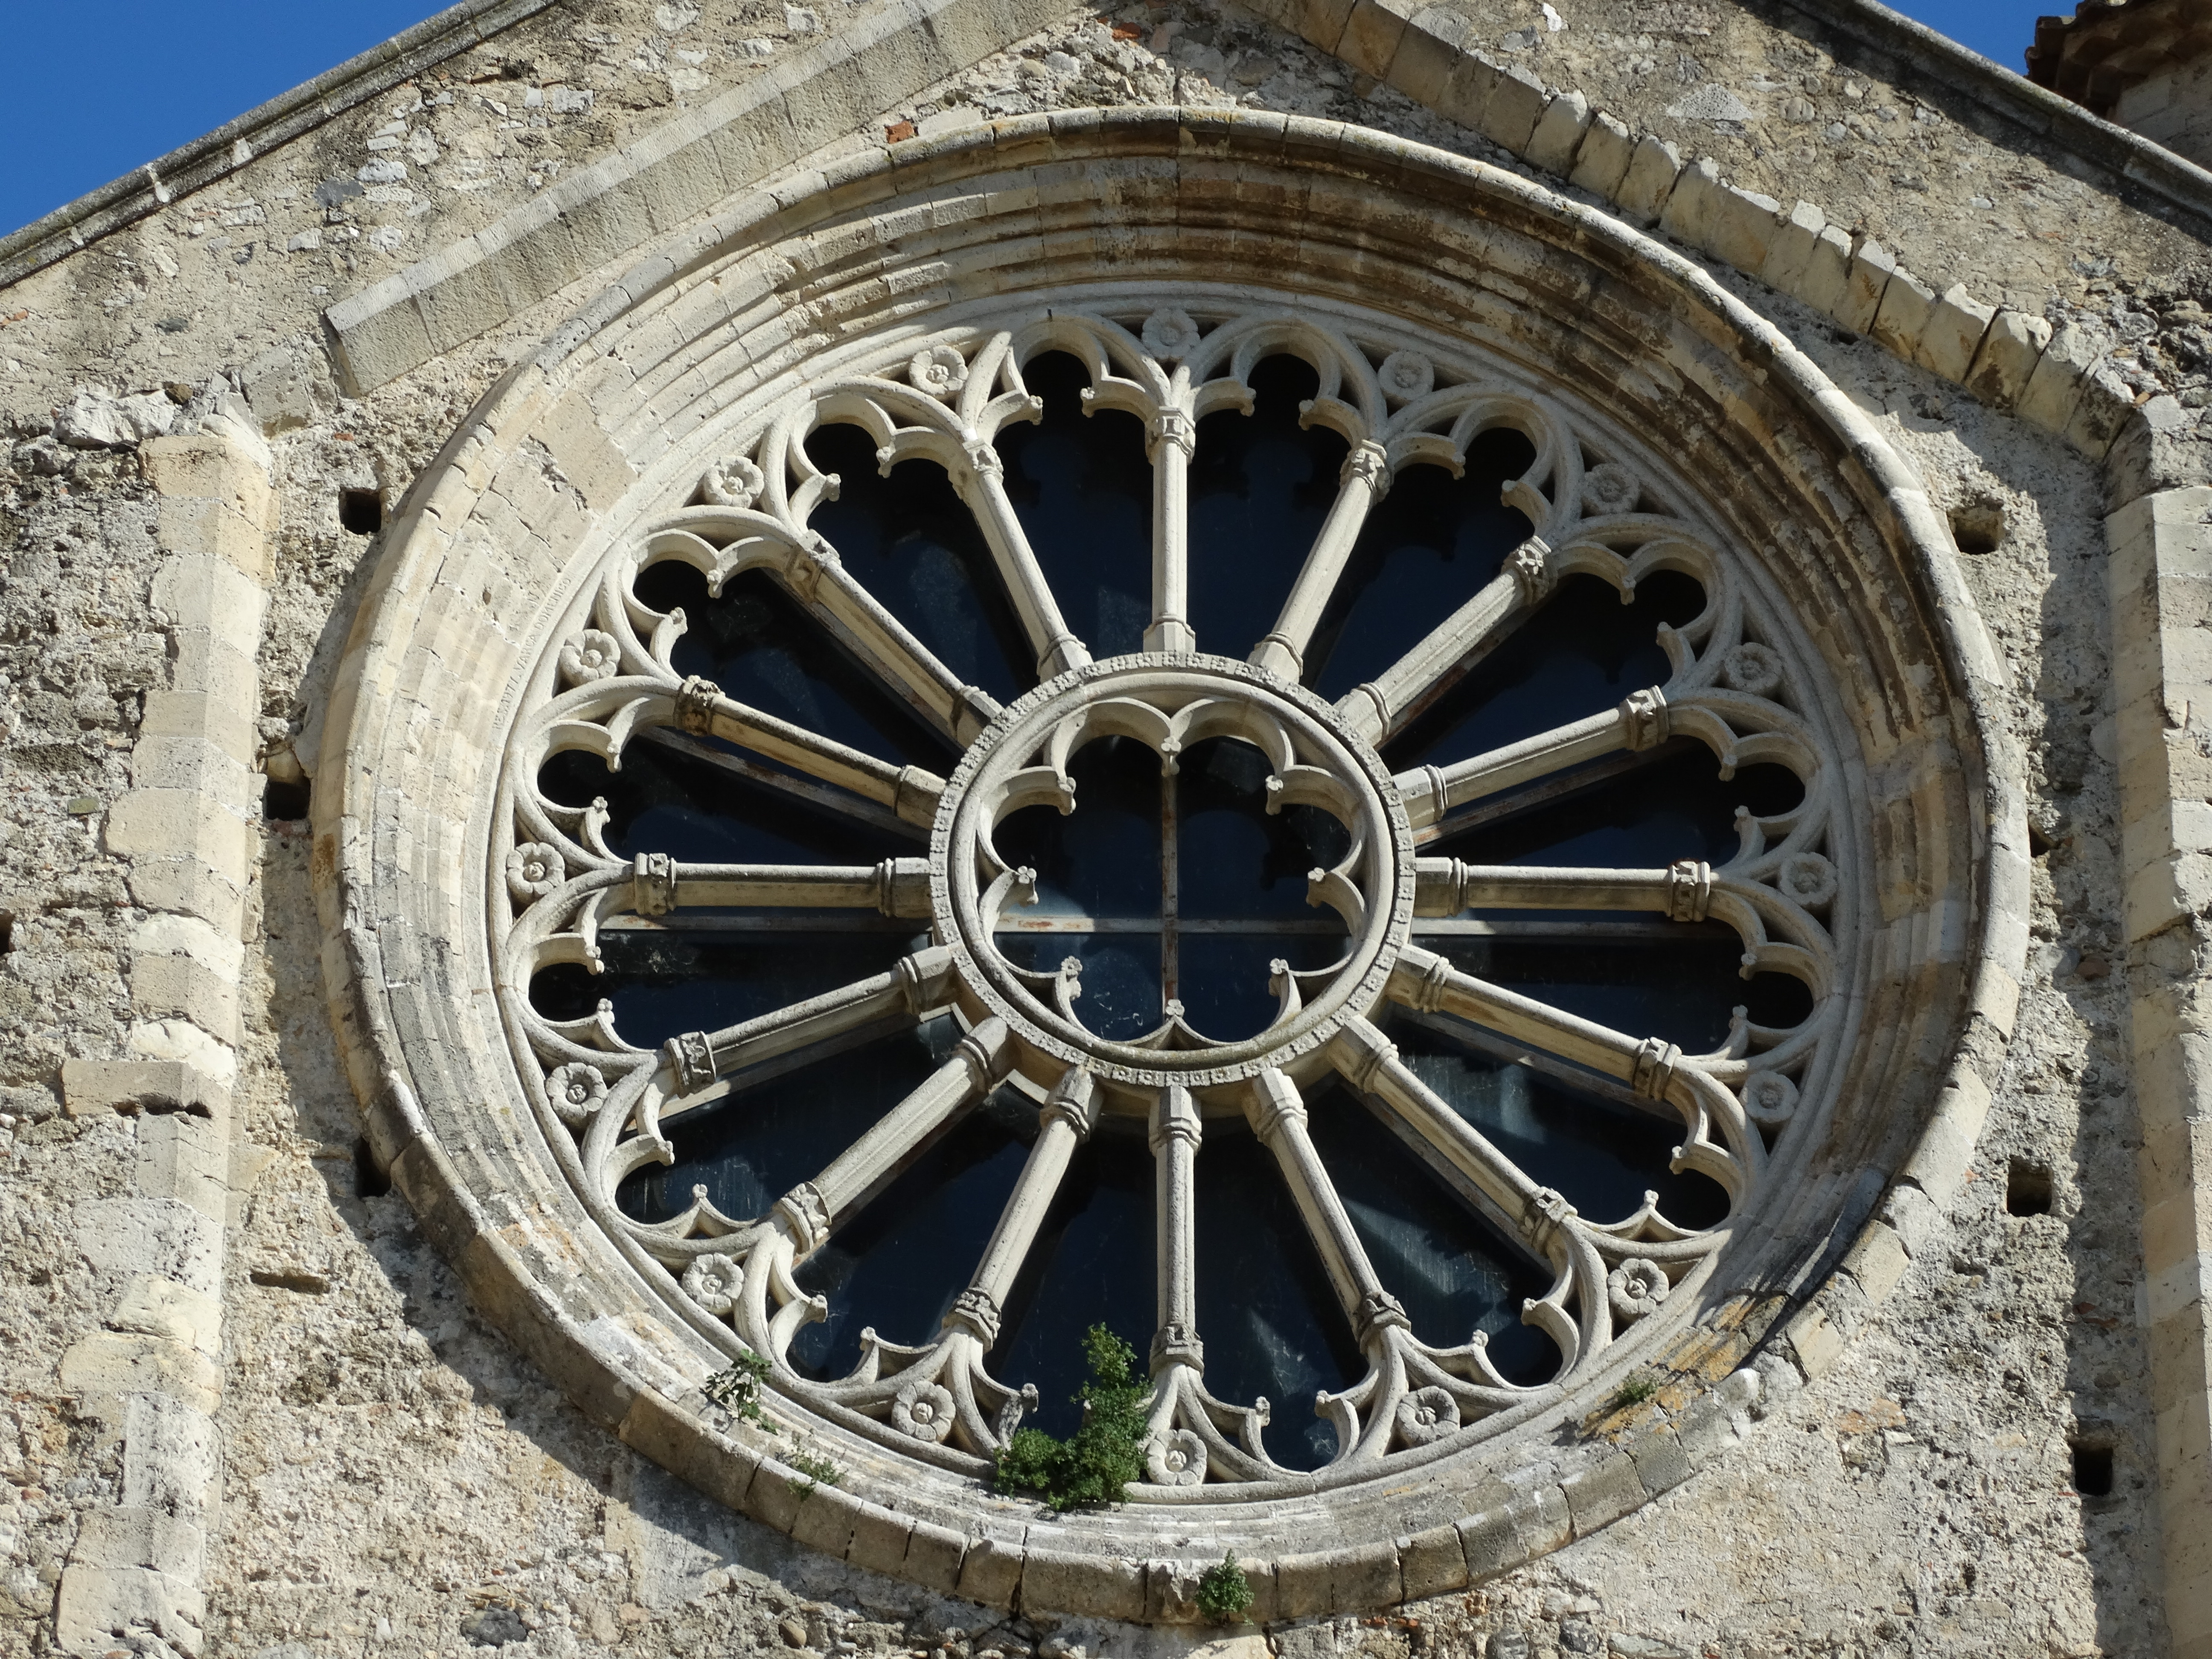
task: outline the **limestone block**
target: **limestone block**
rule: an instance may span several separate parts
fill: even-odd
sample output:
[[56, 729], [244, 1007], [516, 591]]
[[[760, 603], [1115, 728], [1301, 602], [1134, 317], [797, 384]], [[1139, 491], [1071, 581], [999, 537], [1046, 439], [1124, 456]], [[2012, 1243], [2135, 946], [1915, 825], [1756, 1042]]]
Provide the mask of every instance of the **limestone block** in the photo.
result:
[[1815, 309], [1831, 316], [1842, 303], [1849, 286], [1852, 252], [1849, 235], [1837, 226], [1828, 224], [1819, 234], [1801, 277], [1790, 292]]
[[1141, 1561], [1118, 1557], [1031, 1547], [1025, 1551], [1020, 1579], [1024, 1602], [1084, 1617], [1136, 1620], [1144, 1618], [1146, 1578]]
[[[171, 911], [203, 917], [218, 929], [243, 930], [245, 880], [195, 857], [167, 858], [144, 856], [133, 859], [127, 878], [131, 895], [146, 909]], [[225, 811], [218, 802], [205, 803], [211, 813]]]
[[1636, 147], [1614, 198], [1624, 216], [1639, 226], [1650, 226], [1658, 222], [1682, 169], [1680, 154], [1673, 145], [1647, 134]]
[[204, 1070], [173, 1060], [94, 1060], [72, 1059], [64, 1062], [62, 1076], [64, 1111], [75, 1117], [114, 1111], [211, 1115], [225, 1102], [222, 1084]]
[[1525, 149], [1547, 97], [1540, 83], [1523, 70], [1502, 67], [1479, 52], [1467, 52], [1446, 87], [1437, 112], [1519, 155]]
[[119, 1431], [126, 1420], [123, 1401], [131, 1394], [165, 1394], [210, 1417], [220, 1404], [221, 1370], [209, 1358], [180, 1343], [149, 1336], [101, 1331], [83, 1337], [64, 1352], [59, 1370], [63, 1386], [80, 1397], [85, 1410]]
[[236, 1079], [236, 1058], [234, 1051], [191, 1022], [179, 1019], [141, 1021], [131, 1027], [127, 1042], [132, 1054], [153, 1060], [175, 1060], [199, 1069], [226, 1091]]
[[316, 416], [309, 364], [289, 348], [278, 346], [262, 353], [247, 364], [241, 375], [246, 398], [264, 436], [306, 427]]
[[1637, 148], [1634, 137], [1626, 124], [1602, 110], [1592, 116], [1575, 158], [1569, 182], [1608, 200], [1616, 198]]
[[150, 440], [141, 449], [142, 465], [149, 483], [162, 497], [201, 499], [223, 504], [257, 532], [272, 529], [276, 522], [276, 493], [266, 470], [236, 445], [218, 435], [204, 434]]
[[348, 392], [357, 397], [399, 377], [435, 354], [428, 327], [403, 279], [393, 276], [325, 313], [334, 344], [334, 364]]
[[1938, 1096], [1936, 1109], [1903, 1173], [1940, 1207], [1948, 1209], [1962, 1190], [1979, 1133], [1986, 1118], [1990, 1098], [1987, 1086], [1971, 1067], [1961, 1066]]
[[2083, 376], [2074, 410], [2063, 434], [2067, 442], [2093, 460], [2103, 461], [2136, 409], [2136, 394], [2107, 358], [2095, 362]]
[[2046, 431], [2063, 434], [2067, 430], [2081, 393], [2083, 376], [2103, 355], [2103, 337], [2076, 324], [2068, 323], [2051, 334], [2017, 401], [2017, 413]]
[[1460, 1533], [1455, 1526], [1443, 1525], [1395, 1541], [1407, 1601], [1420, 1600], [1460, 1589], [1468, 1585], [1468, 1575]]
[[219, 1227], [227, 1224], [229, 1202], [228, 1138], [222, 1127], [203, 1117], [174, 1113], [145, 1117], [139, 1127], [137, 1183], [139, 1192], [150, 1198], [173, 1200], [189, 1206]]
[[136, 957], [131, 976], [131, 1009], [136, 1017], [154, 1020], [186, 1018], [219, 1042], [235, 1046], [240, 1036], [239, 991], [236, 984], [215, 973], [199, 960], [183, 955], [156, 954]]
[[1903, 1277], [1910, 1265], [1910, 1258], [1899, 1235], [1878, 1219], [1868, 1222], [1844, 1256], [1840, 1267], [1856, 1279], [1870, 1301], [1884, 1300]]
[[1276, 1617], [1286, 1620], [1310, 1618], [1327, 1613], [1333, 1608], [1329, 1555], [1322, 1552], [1279, 1555], [1274, 1561], [1276, 1588]]
[[71, 1565], [101, 1569], [149, 1569], [188, 1583], [198, 1582], [204, 1560], [206, 1538], [201, 1526], [159, 1509], [141, 1504], [98, 1505], [85, 1510], [71, 1554]]
[[849, 1552], [859, 1516], [859, 1502], [834, 1486], [815, 1481], [803, 1490], [789, 1529], [793, 1540], [836, 1559], [843, 1560]]
[[1534, 166], [1564, 178], [1573, 168], [1591, 120], [1587, 98], [1578, 91], [1568, 91], [1551, 98], [1530, 134], [1526, 158]]
[[1565, 1545], [1573, 1535], [1572, 1516], [1561, 1487], [1548, 1483], [1514, 1494], [1456, 1522], [1471, 1582], [1479, 1582]]
[[1648, 1495], [1633, 1460], [1625, 1453], [1607, 1453], [1594, 1466], [1566, 1477], [1560, 1484], [1572, 1518], [1574, 1535], [1582, 1539], [1641, 1505]]
[[1443, 21], [1456, 20], [1456, 15], [1433, 6], [1415, 17], [1402, 33], [1385, 79], [1389, 86], [1421, 106], [1435, 108], [1462, 57], [1456, 43], [1462, 31], [1444, 31]]
[[1827, 227], [1825, 214], [1817, 205], [1801, 200], [1778, 222], [1765, 259], [1757, 273], [1768, 286], [1797, 295], [1803, 284], [1806, 270], [1820, 243], [1820, 232]]
[[143, 736], [131, 750], [130, 760], [131, 786], [143, 789], [198, 789], [243, 819], [258, 813], [262, 777], [210, 739], [199, 737]]
[[906, 1557], [896, 1575], [941, 1594], [952, 1595], [959, 1589], [963, 1559], [969, 1543], [964, 1534], [930, 1522], [916, 1522], [908, 1537]]
[[1678, 1434], [1670, 1427], [1660, 1427], [1638, 1436], [1624, 1445], [1646, 1493], [1656, 1497], [1689, 1479], [1692, 1470]]
[[1954, 284], [1939, 297], [1914, 347], [1913, 360], [1946, 380], [1963, 384], [1978, 356], [1981, 343], [1995, 314], [1995, 308], [1975, 301], [1961, 284]]
[[1407, 25], [1405, 17], [1373, 0], [1355, 0], [1339, 40], [1333, 45], [1335, 55], [1351, 66], [1380, 80], [1386, 80]]
[[1856, 333], [1868, 333], [1877, 313], [1891, 275], [1896, 267], [1893, 257], [1877, 241], [1869, 240], [1858, 245], [1852, 253], [1844, 289], [1828, 313], [1843, 326]]
[[1404, 1599], [1403, 1579], [1395, 1543], [1388, 1541], [1334, 1550], [1328, 1554], [1331, 1611], [1359, 1611], [1395, 1604]]
[[223, 704], [204, 692], [163, 690], [147, 693], [140, 728], [141, 744], [152, 736], [202, 739], [216, 744], [228, 757], [241, 764], [251, 765], [257, 757], [258, 742], [253, 722], [258, 702]]
[[1000, 1608], [1012, 1607], [1023, 1581], [1024, 1558], [1020, 1551], [994, 1539], [987, 1536], [969, 1541], [960, 1564], [957, 1593], [962, 1599]]
[[193, 793], [181, 790], [133, 790], [120, 796], [107, 813], [104, 837], [107, 852], [121, 857], [158, 860], [192, 859], [241, 887], [247, 878], [254, 849], [250, 830], [240, 818]]
[[125, 1410], [122, 1500], [125, 1505], [157, 1508], [190, 1520], [213, 1517], [219, 1504], [220, 1439], [214, 1418], [194, 1403], [162, 1393], [143, 1393], [129, 1395]]
[[2153, 493], [2185, 489], [2212, 482], [2212, 443], [2207, 443], [2197, 413], [2185, 409], [2171, 394], [2161, 394], [2147, 401], [2127, 419], [2106, 457], [2106, 471], [2108, 498], [2117, 504]]
[[243, 517], [234, 507], [223, 501], [199, 497], [164, 498], [155, 510], [155, 535], [163, 551], [179, 555], [199, 555], [222, 559], [256, 582], [265, 585], [273, 579], [273, 546], [264, 528]]
[[106, 1323], [118, 1332], [157, 1337], [191, 1347], [212, 1359], [221, 1357], [221, 1302], [170, 1279], [142, 1276], [130, 1280], [119, 1304]]
[[94, 1269], [129, 1275], [151, 1275], [170, 1279], [210, 1297], [220, 1296], [222, 1282], [222, 1224], [178, 1200], [138, 1196], [84, 1200], [75, 1206], [72, 1216], [79, 1249]]
[[153, 607], [167, 614], [172, 629], [204, 632], [250, 659], [258, 647], [262, 619], [266, 602], [265, 589], [228, 561], [202, 552], [174, 554], [157, 568], [149, 590]]
[[1937, 302], [1935, 292], [1929, 284], [1900, 265], [1893, 270], [1867, 333], [1904, 360], [1913, 362], [1917, 343], [1931, 320]]
[[1796, 1359], [1799, 1368], [1808, 1378], [1816, 1378], [1826, 1373], [1841, 1356], [1844, 1346], [1844, 1338], [1818, 1304], [1803, 1309], [1785, 1327], [1783, 1334]]
[[2051, 336], [2051, 325], [2042, 318], [2002, 307], [1994, 316], [1965, 381], [1970, 392], [1984, 404], [2001, 410], [2013, 410], [2024, 394], [2037, 362]]
[[204, 1596], [196, 1585], [151, 1569], [95, 1567], [88, 1565], [67, 1567], [59, 1582], [56, 1616], [56, 1644], [64, 1652], [95, 1656], [112, 1650], [125, 1632], [134, 1627], [153, 1632], [191, 1659], [203, 1651], [202, 1627], [205, 1618]]

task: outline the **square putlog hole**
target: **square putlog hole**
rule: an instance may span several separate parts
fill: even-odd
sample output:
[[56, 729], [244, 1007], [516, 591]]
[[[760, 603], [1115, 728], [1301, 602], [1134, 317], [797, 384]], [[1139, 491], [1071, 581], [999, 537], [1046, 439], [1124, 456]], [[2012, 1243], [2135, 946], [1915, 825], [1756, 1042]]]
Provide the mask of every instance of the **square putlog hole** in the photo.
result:
[[2002, 544], [2006, 529], [2004, 508], [2001, 501], [1983, 500], [1954, 509], [1949, 516], [1954, 541], [1960, 553], [1978, 556], [1996, 552]]
[[2014, 1158], [2008, 1165], [2005, 1194], [2006, 1212], [2015, 1218], [2050, 1214], [2053, 1200], [2053, 1180], [2049, 1166], [2026, 1158]]
[[347, 488], [340, 490], [338, 507], [340, 524], [349, 533], [366, 536], [376, 534], [383, 526], [384, 511], [380, 492], [375, 489]]
[[2114, 1486], [2114, 1455], [2112, 1445], [2096, 1441], [2075, 1442], [2071, 1448], [2073, 1486], [2084, 1498], [2110, 1497]]

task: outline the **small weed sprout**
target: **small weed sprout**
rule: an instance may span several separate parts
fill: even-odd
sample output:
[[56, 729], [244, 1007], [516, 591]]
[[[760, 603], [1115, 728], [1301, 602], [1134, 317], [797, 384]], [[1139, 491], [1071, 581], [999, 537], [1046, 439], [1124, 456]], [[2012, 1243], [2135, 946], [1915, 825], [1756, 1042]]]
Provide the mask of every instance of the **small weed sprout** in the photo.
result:
[[1253, 1590], [1233, 1552], [1225, 1553], [1223, 1562], [1205, 1571], [1199, 1581], [1195, 1600], [1200, 1613], [1215, 1623], [1241, 1623], [1254, 1600]]
[[1659, 1385], [1652, 1378], [1639, 1376], [1632, 1377], [1623, 1383], [1610, 1403], [1616, 1410], [1642, 1403], [1654, 1398], [1659, 1390]]
[[728, 1412], [733, 1419], [749, 1422], [769, 1435], [777, 1434], [776, 1426], [764, 1417], [760, 1402], [760, 1387], [773, 1368], [764, 1356], [746, 1353], [729, 1367], [708, 1378], [701, 1390], [710, 1401]]
[[840, 1484], [845, 1471], [830, 1460], [805, 1452], [796, 1452], [787, 1460], [800, 1478], [791, 1482], [793, 1492], [802, 1498], [810, 1496], [817, 1484], [836, 1486]]
[[1055, 1510], [1122, 1501], [1126, 1483], [1141, 1478], [1146, 1407], [1151, 1390], [1133, 1377], [1135, 1352], [1103, 1324], [1092, 1326], [1084, 1340], [1090, 1375], [1075, 1399], [1086, 1408], [1081, 1427], [1065, 1443], [1036, 1429], [1020, 1429], [997, 1458], [995, 1486], [1001, 1492], [1036, 1492]]

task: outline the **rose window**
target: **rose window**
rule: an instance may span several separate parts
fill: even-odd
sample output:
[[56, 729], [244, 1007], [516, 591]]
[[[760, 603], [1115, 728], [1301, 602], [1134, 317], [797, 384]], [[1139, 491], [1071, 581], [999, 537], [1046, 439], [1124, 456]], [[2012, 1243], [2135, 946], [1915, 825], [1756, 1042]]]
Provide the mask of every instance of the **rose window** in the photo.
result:
[[1804, 645], [1663, 460], [1492, 365], [1346, 308], [1296, 312], [1138, 297], [1023, 310], [844, 354], [836, 375], [785, 389], [742, 420], [694, 490], [617, 548], [540, 668], [507, 754], [491, 904], [502, 1012], [569, 1181], [682, 1320], [731, 1358], [764, 1357], [767, 1400], [952, 1472], [981, 1475], [1018, 1425], [1072, 1430], [1085, 1330], [1103, 1322], [1135, 1346], [1153, 1379], [1139, 1500], [1190, 1501], [1218, 1486], [1358, 1479], [1522, 1421], [1682, 1310], [1837, 1067], [1835, 970], [1855, 889], [1830, 821], [1838, 750], [1805, 685]]

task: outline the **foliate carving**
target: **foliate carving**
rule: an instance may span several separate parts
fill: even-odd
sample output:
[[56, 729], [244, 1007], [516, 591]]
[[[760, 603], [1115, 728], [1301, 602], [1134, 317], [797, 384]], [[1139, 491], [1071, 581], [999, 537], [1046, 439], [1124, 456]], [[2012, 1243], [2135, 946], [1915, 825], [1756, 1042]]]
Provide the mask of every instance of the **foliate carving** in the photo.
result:
[[517, 902], [526, 903], [550, 894], [568, 878], [563, 855], [558, 848], [543, 842], [526, 842], [512, 848], [505, 860], [506, 882], [509, 894]]
[[1435, 365], [1425, 354], [1409, 349], [1400, 349], [1386, 357], [1379, 368], [1379, 377], [1386, 400], [1394, 406], [1425, 397], [1433, 389], [1436, 380]]
[[743, 510], [750, 508], [764, 490], [766, 481], [760, 467], [749, 458], [735, 454], [717, 463], [706, 471], [700, 484], [701, 497], [710, 505]]
[[694, 1260], [683, 1273], [682, 1283], [684, 1292], [708, 1313], [725, 1317], [730, 1315], [742, 1292], [744, 1269], [729, 1255], [707, 1254]]
[[1170, 307], [1153, 311], [1142, 325], [1141, 338], [1146, 349], [1160, 358], [1172, 360], [1185, 357], [1198, 348], [1201, 337], [1199, 327], [1187, 311]]
[[1204, 1367], [1204, 1345], [1189, 1326], [1171, 1322], [1156, 1331], [1151, 1351], [1151, 1366], [1155, 1374], [1165, 1365], [1182, 1364], [1202, 1371]]
[[1615, 1318], [1627, 1323], [1650, 1316], [1667, 1300], [1673, 1288], [1663, 1270], [1650, 1259], [1632, 1256], [1621, 1261], [1607, 1276], [1607, 1287], [1611, 1310]]
[[1816, 853], [1796, 854], [1783, 860], [1778, 881], [1783, 892], [1809, 910], [1823, 909], [1833, 901], [1838, 887], [1838, 873], [1832, 861]]
[[1662, 689], [1655, 687], [1633, 692], [1619, 705], [1619, 712], [1626, 729], [1626, 747], [1632, 750], [1649, 750], [1666, 741], [1671, 734], [1670, 712]]
[[1411, 1329], [1411, 1322], [1401, 1302], [1389, 1292], [1378, 1290], [1367, 1292], [1363, 1297], [1354, 1321], [1356, 1339], [1363, 1347], [1370, 1344], [1378, 1331], [1388, 1328]]
[[1411, 1392], [1399, 1401], [1395, 1415], [1398, 1437], [1408, 1446], [1421, 1447], [1443, 1440], [1457, 1432], [1462, 1425], [1458, 1404], [1448, 1389], [1432, 1384]]
[[1705, 921], [1713, 890], [1713, 873], [1710, 865], [1700, 860], [1683, 860], [1672, 864], [1668, 869], [1668, 913], [1674, 921], [1689, 922]]
[[1583, 476], [1582, 495], [1585, 512], [1594, 515], [1613, 515], [1634, 511], [1642, 493], [1642, 484], [1633, 471], [1619, 463], [1606, 463], [1593, 468]]
[[1145, 1447], [1145, 1461], [1147, 1477], [1155, 1484], [1177, 1487], [1198, 1486], [1204, 1481], [1207, 1470], [1206, 1443], [1194, 1431], [1180, 1428], [1154, 1437]]
[[801, 1182], [776, 1202], [775, 1210], [801, 1255], [809, 1254], [828, 1241], [830, 1231], [829, 1208], [822, 1194], [811, 1182]]
[[718, 684], [703, 676], [692, 676], [683, 682], [674, 699], [674, 711], [679, 729], [693, 736], [710, 736], [715, 705], [723, 695]]
[[957, 1324], [970, 1332], [987, 1349], [995, 1345], [1001, 1324], [1001, 1313], [996, 1300], [987, 1291], [972, 1285], [958, 1293], [944, 1322], [949, 1326]]
[[1364, 484], [1378, 498], [1387, 491], [1390, 482], [1391, 470], [1388, 453], [1382, 446], [1370, 441], [1354, 446], [1340, 467], [1340, 481], [1347, 484], [1356, 480]]
[[1795, 1083], [1787, 1077], [1774, 1072], [1754, 1072], [1746, 1079], [1740, 1093], [1746, 1114], [1762, 1128], [1778, 1130], [1786, 1126], [1795, 1115], [1800, 1094]]
[[666, 1063], [673, 1076], [677, 1093], [688, 1093], [712, 1084], [718, 1075], [715, 1053], [711, 1039], [705, 1032], [690, 1032], [668, 1040], [664, 1048]]
[[550, 1073], [546, 1080], [546, 1099], [557, 1115], [572, 1129], [582, 1128], [593, 1117], [607, 1095], [607, 1080], [599, 1068], [590, 1064], [579, 1062], [562, 1066]]
[[1754, 641], [1743, 641], [1732, 647], [1723, 659], [1720, 677], [1724, 685], [1754, 696], [1771, 696], [1783, 687], [1785, 667], [1781, 655], [1771, 647]]
[[966, 386], [969, 376], [969, 366], [961, 353], [950, 345], [939, 344], [916, 352], [907, 363], [907, 378], [915, 388], [940, 399], [951, 399]]
[[587, 628], [570, 636], [561, 647], [556, 662], [564, 682], [572, 685], [589, 684], [618, 673], [621, 665], [621, 645], [611, 635]]
[[1164, 406], [1153, 414], [1147, 424], [1147, 459], [1158, 465], [1163, 446], [1171, 445], [1179, 451], [1186, 460], [1194, 456], [1196, 448], [1196, 425], [1190, 415], [1182, 410]]
[[672, 913], [678, 908], [676, 862], [670, 854], [642, 852], [635, 856], [633, 878], [634, 907], [638, 915], [658, 918]]
[[1538, 606], [1550, 595], [1557, 581], [1551, 561], [1551, 550], [1540, 538], [1531, 537], [1516, 547], [1508, 559], [1506, 567], [1519, 590], [1519, 602], [1525, 609]]
[[934, 1382], [915, 1380], [899, 1389], [893, 1400], [890, 1419], [896, 1430], [913, 1438], [932, 1443], [943, 1442], [954, 1426], [957, 1409], [951, 1392]]

